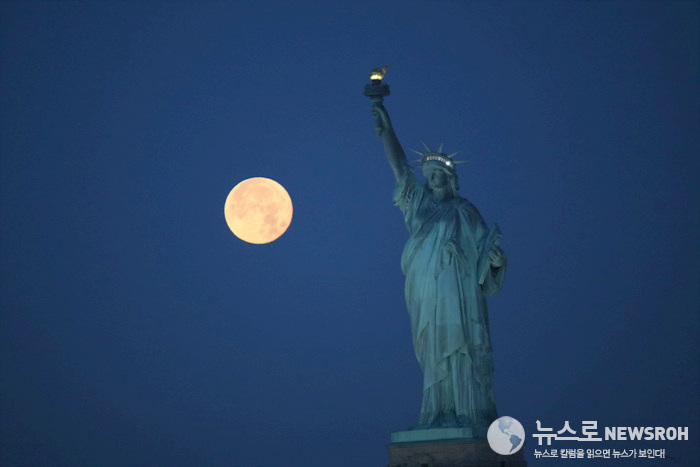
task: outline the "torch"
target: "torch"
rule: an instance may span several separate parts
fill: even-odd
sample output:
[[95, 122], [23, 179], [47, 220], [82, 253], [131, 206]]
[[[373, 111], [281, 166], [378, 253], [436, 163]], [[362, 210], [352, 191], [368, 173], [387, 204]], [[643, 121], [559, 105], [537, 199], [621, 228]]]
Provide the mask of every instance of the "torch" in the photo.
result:
[[371, 102], [374, 104], [382, 104], [384, 96], [386, 96], [390, 94], [389, 84], [383, 84], [382, 80], [389, 66], [388, 64], [383, 67], [378, 66], [371, 70], [370, 75], [370, 84], [365, 85], [364, 95], [370, 98]]

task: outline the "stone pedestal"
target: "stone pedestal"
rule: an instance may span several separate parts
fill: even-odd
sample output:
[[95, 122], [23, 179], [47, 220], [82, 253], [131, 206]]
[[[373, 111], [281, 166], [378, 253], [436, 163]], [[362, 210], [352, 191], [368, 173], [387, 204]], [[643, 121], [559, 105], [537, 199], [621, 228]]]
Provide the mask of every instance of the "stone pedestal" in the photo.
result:
[[[444, 431], [446, 430], [420, 430], [392, 433], [392, 443], [388, 447], [390, 459], [389, 467], [527, 467], [522, 450], [512, 455], [499, 455], [491, 449], [487, 441], [467, 438], [436, 439], [434, 438], [444, 433], [427, 433], [429, 440], [418, 440], [422, 432]], [[407, 440], [412, 438], [414, 440], [403, 442], [397, 442], [397, 440]], [[448, 437], [457, 433], [447, 433]]]
[[409, 430], [391, 433], [391, 438], [392, 444], [436, 441], [440, 441], [458, 439], [471, 439], [475, 438], [472, 428], [466, 427], [456, 427], [452, 428], [438, 428], [414, 430]]

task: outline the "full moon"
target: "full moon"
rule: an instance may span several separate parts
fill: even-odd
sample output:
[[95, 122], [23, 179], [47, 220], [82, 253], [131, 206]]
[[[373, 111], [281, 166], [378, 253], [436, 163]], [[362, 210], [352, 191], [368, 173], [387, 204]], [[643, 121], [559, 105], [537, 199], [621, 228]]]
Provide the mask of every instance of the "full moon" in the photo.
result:
[[272, 242], [281, 236], [288, 228], [292, 220], [293, 208], [291, 198], [283, 186], [271, 179], [260, 177], [255, 177], [240, 182], [230, 192], [226, 200], [224, 210], [226, 222], [231, 231], [241, 240], [255, 244], [263, 244]]

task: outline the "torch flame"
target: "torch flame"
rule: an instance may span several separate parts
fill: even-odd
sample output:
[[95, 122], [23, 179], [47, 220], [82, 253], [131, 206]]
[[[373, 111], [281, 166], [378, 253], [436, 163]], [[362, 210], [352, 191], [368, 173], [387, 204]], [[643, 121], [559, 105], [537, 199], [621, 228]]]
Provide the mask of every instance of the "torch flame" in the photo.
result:
[[382, 67], [378, 66], [371, 70], [370, 75], [370, 79], [373, 80], [380, 80], [385, 76], [386, 72], [389, 67], [389, 64], [385, 65], [387, 66]]

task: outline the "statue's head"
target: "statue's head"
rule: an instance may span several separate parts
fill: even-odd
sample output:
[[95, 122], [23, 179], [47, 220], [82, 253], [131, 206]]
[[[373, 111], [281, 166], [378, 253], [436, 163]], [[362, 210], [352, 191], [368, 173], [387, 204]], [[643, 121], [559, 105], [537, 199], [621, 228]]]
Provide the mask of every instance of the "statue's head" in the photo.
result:
[[459, 188], [458, 183], [458, 177], [456, 171], [456, 164], [464, 161], [454, 161], [452, 158], [458, 153], [446, 154], [442, 153], [442, 144], [437, 152], [432, 150], [424, 143], [423, 144], [427, 151], [425, 153], [411, 149], [422, 157], [416, 161], [421, 163], [422, 170], [426, 180], [426, 185], [432, 190], [438, 192], [446, 191], [449, 197], [456, 196]]
[[446, 192], [448, 198], [457, 196], [459, 187], [458, 184], [458, 177], [456, 171], [439, 162], [433, 161], [427, 161], [421, 165], [426, 184], [431, 191], [440, 192]]

